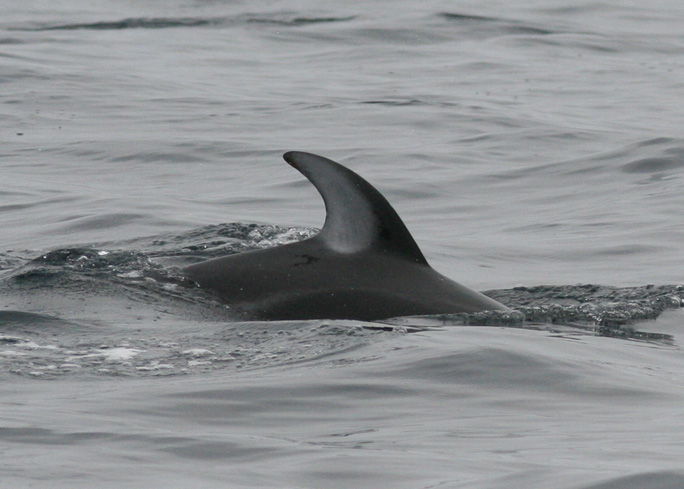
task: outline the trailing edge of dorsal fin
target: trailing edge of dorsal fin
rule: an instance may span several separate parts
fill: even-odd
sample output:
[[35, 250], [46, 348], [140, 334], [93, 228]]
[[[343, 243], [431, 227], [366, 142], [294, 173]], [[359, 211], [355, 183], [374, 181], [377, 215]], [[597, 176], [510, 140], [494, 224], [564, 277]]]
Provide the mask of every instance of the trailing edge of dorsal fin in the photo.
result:
[[323, 198], [326, 209], [326, 219], [318, 238], [324, 240], [329, 247], [340, 253], [352, 253], [367, 250], [391, 254], [413, 262], [427, 265], [427, 261], [402, 220], [388, 202], [371, 184], [349, 169], [327, 158], [304, 152], [288, 152], [283, 155], [286, 162], [302, 173], [317, 189]]

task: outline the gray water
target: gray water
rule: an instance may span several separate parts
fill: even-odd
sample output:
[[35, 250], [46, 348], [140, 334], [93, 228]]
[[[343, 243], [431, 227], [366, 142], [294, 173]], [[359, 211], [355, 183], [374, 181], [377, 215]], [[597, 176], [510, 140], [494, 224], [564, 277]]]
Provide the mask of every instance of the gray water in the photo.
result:
[[[377, 2], [361, 7], [341, 2], [112, 1], [57, 2], [0, 2], [0, 168], [0, 487], [512, 488], [679, 488], [684, 486], [684, 356], [680, 348], [684, 178], [684, 8], [673, 2]], [[354, 321], [238, 322], [210, 298], [179, 285], [178, 266], [225, 253], [272, 246], [313, 235], [324, 220], [324, 207], [314, 188], [280, 159], [286, 150], [311, 151], [342, 162], [372, 182], [397, 209], [434, 268], [472, 288], [485, 291], [518, 311], [516, 318], [469, 317], [407, 318], [373, 324]]]

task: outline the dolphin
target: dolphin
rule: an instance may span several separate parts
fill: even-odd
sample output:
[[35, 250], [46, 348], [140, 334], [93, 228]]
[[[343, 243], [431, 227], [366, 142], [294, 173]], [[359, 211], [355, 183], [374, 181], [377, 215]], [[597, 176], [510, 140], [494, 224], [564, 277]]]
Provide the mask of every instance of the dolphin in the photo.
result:
[[317, 235], [299, 242], [212, 259], [185, 267], [181, 273], [198, 286], [212, 292], [244, 318], [262, 320], [352, 319], [368, 321], [404, 316], [456, 313], [470, 313], [488, 310], [508, 310], [502, 304], [453, 281], [431, 268], [409, 231], [396, 212], [378, 190], [357, 174], [332, 160], [313, 154], [301, 152], [288, 152], [283, 155], [286, 162], [303, 174], [316, 188], [322, 196], [327, 211], [324, 226]]

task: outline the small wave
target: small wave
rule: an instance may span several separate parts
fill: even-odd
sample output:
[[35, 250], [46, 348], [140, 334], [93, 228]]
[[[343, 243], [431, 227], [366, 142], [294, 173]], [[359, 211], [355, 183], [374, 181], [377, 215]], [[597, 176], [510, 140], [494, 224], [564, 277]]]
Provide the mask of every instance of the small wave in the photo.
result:
[[222, 23], [220, 19], [175, 18], [174, 18], [130, 18], [116, 21], [102, 21], [87, 23], [48, 25], [32, 28], [26, 28], [21, 30], [34, 31], [73, 30], [114, 30], [144, 28], [151, 29], [204, 26]]
[[[638, 184], [656, 184], [674, 178], [680, 178], [684, 169], [684, 143], [681, 139], [665, 138], [654, 138], [645, 140], [629, 146], [626, 150], [620, 152], [620, 161], [615, 163], [615, 167], [620, 169], [623, 173], [636, 176]], [[623, 163], [626, 159], [627, 163]]]
[[282, 26], [297, 26], [313, 24], [330, 23], [343, 22], [353, 20], [356, 16], [336, 17], [291, 17], [287, 15], [281, 16], [265, 15], [261, 16], [255, 15], [248, 15], [240, 17], [240, 19], [247, 23], [264, 24], [272, 24]]
[[[12, 310], [6, 310], [4, 311], [0, 311], [0, 326], [5, 331], [15, 326], [19, 326], [23, 327], [30, 326], [38, 326], [42, 327], [60, 325], [69, 325], [73, 324], [58, 317], [42, 314], [22, 311]], [[0, 341], [8, 341], [6, 336], [0, 336]]]
[[577, 489], [641, 489], [645, 488], [654, 489], [672, 489], [684, 487], [684, 474], [675, 472], [664, 471], [660, 472], [648, 472], [609, 479], [609, 480], [588, 486], [583, 486]]
[[548, 35], [556, 33], [549, 29], [525, 24], [518, 21], [482, 16], [445, 12], [438, 14], [440, 18], [445, 20], [451, 23], [465, 27], [478, 27], [489, 32], [492, 36], [513, 35]]
[[159, 254], [180, 255], [192, 256], [195, 260], [200, 260], [258, 249], [281, 245], [311, 237], [318, 233], [317, 228], [285, 227], [274, 225], [261, 225], [249, 223], [235, 222], [208, 226], [179, 235], [153, 241], [152, 246], [163, 248]]
[[448, 326], [498, 326], [516, 328], [583, 332], [601, 336], [641, 340], [671, 344], [676, 339], [670, 334], [641, 331], [633, 327], [636, 323], [656, 319], [667, 309], [681, 308], [684, 304], [684, 285], [673, 285], [656, 287], [652, 285], [623, 288], [587, 284], [574, 286], [540, 286], [488, 291], [484, 293], [510, 307], [512, 311], [487, 311], [470, 314], [448, 314], [394, 318], [378, 321], [383, 324], [400, 325], [406, 328], [438, 328]]
[[79, 30], [114, 30], [137, 29], [160, 29], [216, 26], [250, 24], [269, 24], [281, 26], [298, 26], [322, 23], [342, 22], [352, 20], [355, 16], [341, 17], [301, 17], [281, 14], [273, 15], [244, 15], [233, 18], [195, 18], [191, 17], [173, 18], [130, 18], [114, 21], [101, 21], [85, 23], [60, 24], [21, 28], [17, 28], [13, 30], [36, 31]]
[[625, 173], [649, 173], [651, 174], [662, 173], [670, 171], [679, 171], [684, 169], [684, 150], [683, 154], [675, 155], [671, 157], [655, 158], [646, 158], [634, 161], [624, 165], [622, 168]]
[[141, 266], [146, 266], [149, 262], [143, 253], [131, 251], [110, 251], [94, 248], [67, 248], [63, 249], [59, 249], [48, 252], [32, 260], [28, 265], [38, 267], [49, 266], [77, 271], [127, 269], [133, 267], [137, 269]]
[[439, 14], [440, 17], [450, 21], [463, 22], [498, 22], [499, 20], [493, 17], [480, 16], [476, 15], [444, 12]]
[[20, 258], [4, 253], [0, 253], [0, 271], [13, 269], [19, 266], [23, 262]]
[[[25, 41], [16, 38], [12, 38], [6, 37], [8, 38], [0, 38], [0, 45], [14, 45], [25, 44]], [[5, 56], [6, 55], [4, 52], [1, 56]]]
[[372, 100], [361, 102], [364, 104], [374, 105], [395, 106], [412, 106], [429, 105], [424, 102], [420, 100], [416, 99], [395, 100], [386, 99], [382, 100]]
[[66, 376], [129, 377], [174, 376], [230, 369], [245, 370], [310, 361], [358, 348], [387, 335], [402, 335], [406, 333], [405, 328], [366, 328], [364, 323], [349, 321], [307, 321], [303, 322], [267, 322], [233, 323], [228, 326], [221, 323], [203, 323], [202, 328], [182, 331], [148, 332], [140, 330], [134, 333], [117, 331], [113, 326], [106, 331], [92, 331], [86, 336], [63, 330], [56, 342], [53, 336], [42, 335], [39, 330], [10, 335], [0, 335], [0, 367], [3, 372], [24, 377], [45, 379]]
[[605, 336], [670, 342], [675, 339], [670, 335], [642, 332], [634, 329], [633, 325], [641, 321], [656, 320], [666, 309], [681, 308], [684, 304], [684, 286], [676, 285], [627, 287], [623, 288], [590, 284], [585, 285], [518, 287], [511, 289], [488, 291], [486, 294], [513, 308], [524, 316], [526, 324], [533, 326], [541, 324], [571, 326]]

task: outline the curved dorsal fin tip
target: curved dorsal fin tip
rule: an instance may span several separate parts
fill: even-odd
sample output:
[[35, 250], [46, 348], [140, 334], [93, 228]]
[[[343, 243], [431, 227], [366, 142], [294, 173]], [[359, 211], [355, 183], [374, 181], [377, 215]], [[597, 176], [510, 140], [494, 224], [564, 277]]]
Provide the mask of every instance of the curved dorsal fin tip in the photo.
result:
[[351, 170], [329, 159], [311, 153], [291, 151], [283, 155], [285, 161], [303, 174], [317, 189], [323, 198], [326, 209], [326, 218], [324, 226], [318, 236], [331, 248], [342, 253], [352, 253], [370, 249], [389, 253], [410, 261], [427, 265], [427, 261], [405, 225], [396, 212], [384, 197], [367, 181]]
[[297, 156], [302, 153], [301, 152], [295, 151], [289, 151], [283, 154], [283, 158], [286, 162], [292, 166], [296, 166], [296, 164]]

